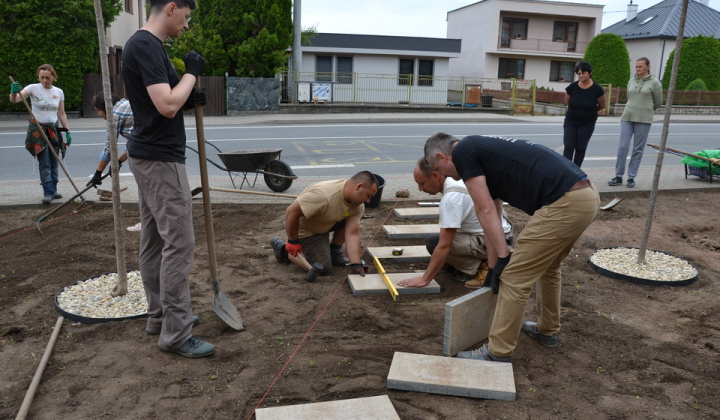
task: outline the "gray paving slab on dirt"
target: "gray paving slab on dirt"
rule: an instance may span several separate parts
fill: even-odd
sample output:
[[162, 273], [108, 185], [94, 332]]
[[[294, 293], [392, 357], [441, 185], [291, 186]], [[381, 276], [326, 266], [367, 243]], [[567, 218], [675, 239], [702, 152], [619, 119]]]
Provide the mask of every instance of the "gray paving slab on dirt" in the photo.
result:
[[[389, 259], [394, 261], [411, 263], [418, 262], [426, 262], [430, 261], [431, 257], [425, 246], [405, 246], [401, 247], [368, 247], [367, 250], [371, 257], [374, 256], [380, 259]], [[402, 255], [393, 255], [392, 251], [397, 248], [402, 249]]]
[[465, 397], [514, 401], [516, 396], [516, 392], [512, 364], [496, 362], [454, 358], [407, 353], [395, 352], [387, 378], [387, 389], [394, 389]]
[[387, 395], [378, 396], [298, 405], [256, 409], [255, 420], [334, 420], [338, 419], [349, 420], [364, 420], [368, 419], [381, 420], [401, 420]]
[[[389, 294], [387, 287], [379, 274], [367, 274], [363, 276], [352, 274], [348, 276], [348, 281], [354, 296], [360, 296], [372, 294]], [[398, 286], [397, 283], [405, 279], [421, 276], [425, 271], [419, 271], [411, 273], [388, 273], [389, 278], [396, 288], [399, 295], [424, 294], [435, 294], [440, 293], [441, 289], [438, 283], [433, 279], [429, 284], [424, 287], [406, 287]]]
[[445, 322], [443, 340], [443, 354], [447, 356], [454, 356], [459, 352], [467, 349], [474, 344], [484, 340], [488, 337], [494, 314], [497, 295], [493, 293], [491, 288], [484, 287], [447, 303], [445, 307]]
[[383, 230], [390, 239], [413, 239], [426, 238], [433, 234], [438, 234], [440, 230], [439, 224], [418, 224], [414, 225], [384, 225]]
[[418, 208], [399, 208], [394, 210], [394, 214], [399, 217], [403, 218], [412, 219], [439, 218], [439, 207], [420, 207]]

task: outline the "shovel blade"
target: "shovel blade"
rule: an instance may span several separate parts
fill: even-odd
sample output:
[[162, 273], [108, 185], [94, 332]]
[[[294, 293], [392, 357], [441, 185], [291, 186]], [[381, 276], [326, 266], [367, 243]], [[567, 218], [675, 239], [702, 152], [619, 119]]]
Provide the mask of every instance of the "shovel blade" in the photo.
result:
[[244, 329], [243, 321], [241, 316], [234, 305], [230, 301], [225, 294], [220, 291], [218, 286], [215, 289], [215, 294], [213, 304], [213, 310], [225, 323], [234, 329], [239, 331]]

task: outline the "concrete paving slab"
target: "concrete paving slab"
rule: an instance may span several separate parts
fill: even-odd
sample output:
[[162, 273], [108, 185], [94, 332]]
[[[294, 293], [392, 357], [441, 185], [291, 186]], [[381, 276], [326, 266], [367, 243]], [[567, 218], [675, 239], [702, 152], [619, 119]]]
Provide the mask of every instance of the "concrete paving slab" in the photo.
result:
[[435, 219], [439, 218], [439, 207], [421, 207], [419, 208], [400, 208], [394, 210], [394, 214], [399, 217], [411, 219], [436, 218]]
[[350, 420], [363, 420], [367, 419], [386, 420], [401, 420], [387, 395], [380, 396], [325, 402], [289, 406], [257, 409], [255, 413], [255, 420], [333, 420], [337, 419]]
[[400, 262], [414, 263], [415, 262], [430, 262], [431, 256], [428, 252], [426, 246], [403, 246], [403, 255], [392, 255], [392, 250], [398, 247], [368, 247], [367, 250], [371, 257], [374, 256], [380, 259], [389, 259]]
[[474, 344], [484, 340], [488, 337], [495, 310], [497, 295], [493, 293], [491, 288], [484, 287], [447, 303], [445, 307], [445, 322], [443, 342], [443, 354], [447, 356], [455, 356], [458, 352], [466, 349]]
[[403, 239], [426, 238], [433, 234], [438, 234], [440, 230], [439, 224], [418, 224], [416, 225], [384, 225], [383, 228], [384, 231], [390, 239]]
[[516, 392], [512, 364], [488, 361], [452, 358], [399, 352], [395, 352], [387, 378], [387, 389], [393, 389], [449, 395], [477, 398], [515, 401]]
[[[354, 274], [348, 275], [348, 281], [354, 296], [361, 296], [371, 294], [389, 294], [388, 288], [383, 281], [380, 274], [366, 274], [364, 277]], [[399, 295], [422, 294], [435, 294], [440, 293], [441, 288], [434, 278], [429, 284], [422, 288], [414, 287], [406, 287], [398, 286], [398, 282], [409, 278], [422, 276], [424, 271], [409, 273], [387, 273], [388, 276], [395, 286]]]

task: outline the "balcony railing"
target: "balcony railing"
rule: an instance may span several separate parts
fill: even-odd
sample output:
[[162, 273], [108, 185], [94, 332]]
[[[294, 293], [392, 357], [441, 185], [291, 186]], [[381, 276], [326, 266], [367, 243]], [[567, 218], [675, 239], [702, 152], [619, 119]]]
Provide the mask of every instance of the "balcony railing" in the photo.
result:
[[570, 53], [583, 55], [589, 42], [570, 41], [546, 39], [503, 37], [498, 38], [498, 49], [506, 49], [524, 51], [529, 51], [555, 53]]

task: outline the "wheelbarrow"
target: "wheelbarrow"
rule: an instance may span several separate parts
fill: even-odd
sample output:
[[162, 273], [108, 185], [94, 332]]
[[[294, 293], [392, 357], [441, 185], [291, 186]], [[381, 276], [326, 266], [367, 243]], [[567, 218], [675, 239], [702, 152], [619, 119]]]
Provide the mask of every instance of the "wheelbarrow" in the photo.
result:
[[[258, 149], [240, 150], [224, 153], [215, 145], [206, 140], [205, 143], [216, 150], [222, 164], [207, 158], [205, 159], [219, 169], [228, 173], [234, 188], [241, 189], [245, 185], [254, 188], [260, 174], [263, 175], [265, 183], [272, 191], [279, 192], [286, 191], [292, 184], [292, 180], [299, 178], [292, 171], [289, 165], [280, 160], [280, 156], [283, 149]], [[236, 186], [237, 178], [242, 178], [240, 186]], [[189, 149], [199, 153], [193, 147], [185, 146]], [[255, 174], [254, 180], [251, 174]]]

